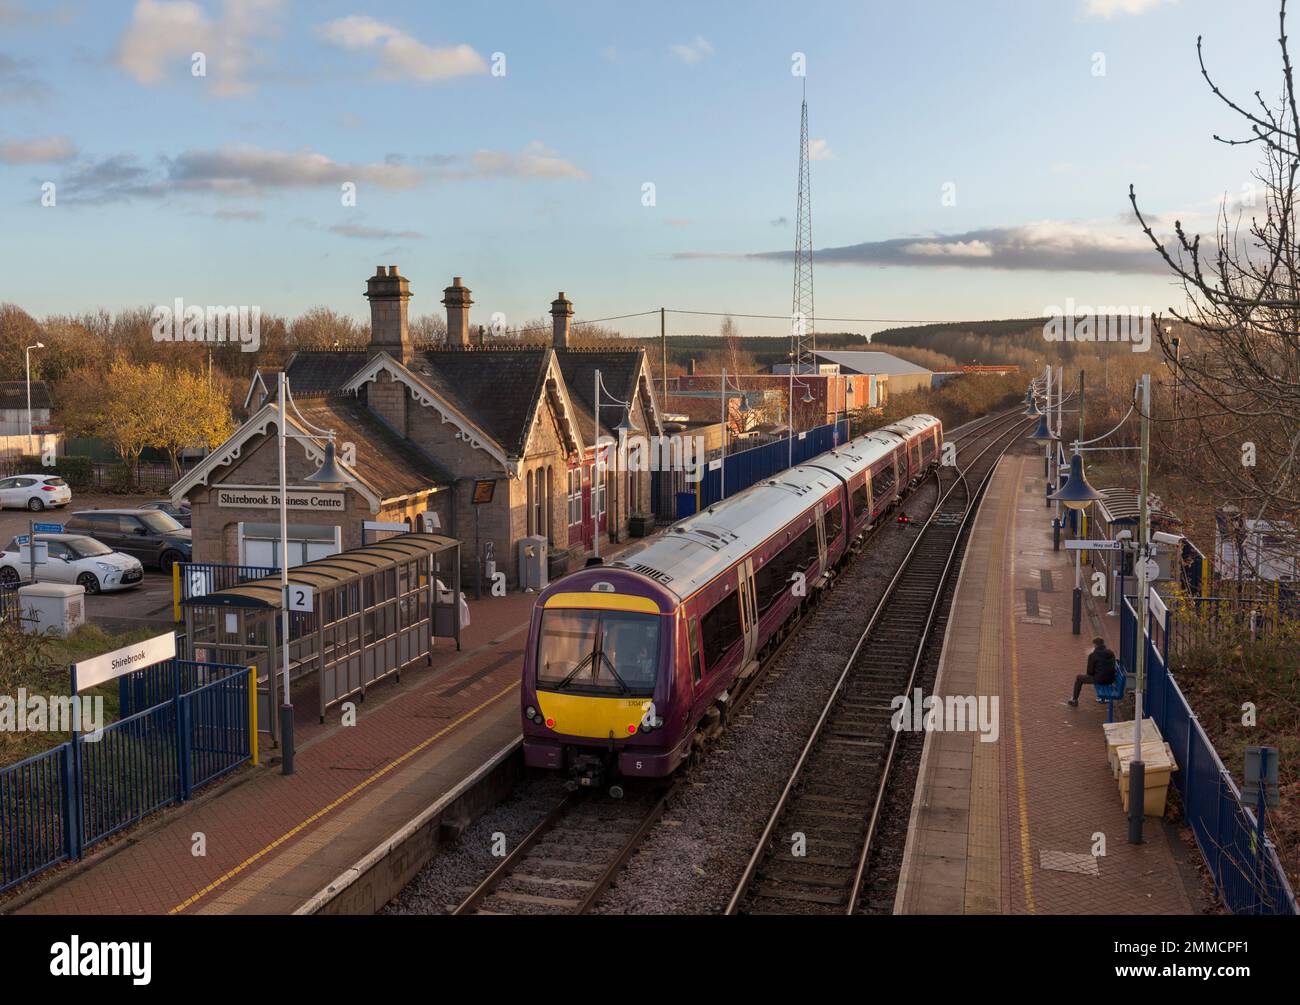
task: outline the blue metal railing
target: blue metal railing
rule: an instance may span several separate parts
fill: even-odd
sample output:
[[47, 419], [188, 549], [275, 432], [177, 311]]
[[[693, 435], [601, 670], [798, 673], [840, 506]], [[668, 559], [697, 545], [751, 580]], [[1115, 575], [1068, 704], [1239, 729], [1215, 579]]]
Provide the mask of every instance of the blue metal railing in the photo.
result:
[[[80, 858], [89, 847], [168, 805], [190, 798], [196, 789], [251, 759], [254, 741], [249, 672], [246, 667], [172, 660], [130, 674], [123, 685], [123, 717], [94, 734], [74, 733], [71, 741], [0, 770], [0, 892], [65, 860]], [[148, 703], [129, 712], [133, 701]]]
[[74, 837], [70, 827], [69, 800], [72, 744], [63, 744], [0, 770], [0, 890], [5, 889], [69, 858]]
[[202, 596], [246, 582], [278, 574], [279, 568], [215, 563], [180, 563], [180, 597], [182, 601], [195, 596]]
[[[1252, 809], [1244, 804], [1239, 790], [1168, 668], [1167, 646], [1171, 625], [1161, 626], [1149, 611], [1146, 647], [1144, 714], [1151, 715], [1179, 765], [1173, 779], [1182, 799], [1184, 818], [1190, 827], [1224, 904], [1235, 914], [1296, 915], [1298, 906], [1272, 841], [1258, 842], [1259, 823]], [[1128, 670], [1135, 666], [1138, 640], [1137, 615], [1128, 597], [1121, 605], [1120, 659]]]

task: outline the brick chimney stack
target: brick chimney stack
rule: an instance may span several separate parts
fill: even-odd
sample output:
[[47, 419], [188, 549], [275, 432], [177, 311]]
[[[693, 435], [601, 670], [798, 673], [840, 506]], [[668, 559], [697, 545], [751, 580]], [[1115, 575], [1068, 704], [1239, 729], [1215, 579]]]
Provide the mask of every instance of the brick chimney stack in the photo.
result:
[[551, 312], [553, 320], [553, 347], [557, 349], [569, 348], [570, 320], [574, 314], [572, 302], [566, 299], [564, 292], [560, 291], [556, 300], [552, 301]]
[[408, 279], [400, 276], [397, 265], [387, 267], [379, 266], [374, 276], [368, 279], [366, 295], [371, 307], [372, 329], [369, 350], [372, 355], [384, 350], [404, 364], [413, 362], [414, 348], [408, 328], [408, 302], [411, 296]]
[[470, 346], [469, 308], [473, 302], [468, 288], [462, 285], [461, 277], [454, 277], [452, 286], [445, 288], [442, 302], [446, 309], [447, 319], [447, 343], [449, 347], [463, 348]]

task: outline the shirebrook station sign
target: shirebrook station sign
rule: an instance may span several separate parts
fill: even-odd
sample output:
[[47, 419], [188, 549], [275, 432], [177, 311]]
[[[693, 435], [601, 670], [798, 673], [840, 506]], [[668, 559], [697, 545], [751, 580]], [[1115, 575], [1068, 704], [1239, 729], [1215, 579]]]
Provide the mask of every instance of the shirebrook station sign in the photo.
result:
[[[224, 508], [250, 508], [265, 509], [278, 508], [280, 502], [279, 489], [265, 488], [239, 488], [217, 487], [216, 492], [217, 505]], [[287, 494], [286, 506], [290, 510], [345, 511], [346, 499], [344, 492], [318, 492], [307, 490], [298, 491], [290, 490]]]

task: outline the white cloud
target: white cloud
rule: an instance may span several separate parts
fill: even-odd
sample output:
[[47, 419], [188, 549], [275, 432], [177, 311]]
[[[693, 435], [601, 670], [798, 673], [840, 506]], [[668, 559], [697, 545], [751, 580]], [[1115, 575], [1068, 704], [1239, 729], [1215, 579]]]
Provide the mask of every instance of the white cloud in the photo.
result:
[[228, 147], [218, 150], [197, 150], [184, 152], [169, 162], [168, 179], [175, 187], [228, 194], [254, 192], [265, 189], [340, 185], [345, 182], [367, 183], [388, 189], [413, 188], [421, 182], [419, 169], [398, 163], [343, 163], [309, 150], [290, 152], [275, 151], [246, 145]]
[[917, 242], [903, 247], [904, 254], [928, 257], [991, 258], [994, 250], [987, 242], [980, 240], [970, 241], [934, 242]]
[[361, 50], [379, 46], [379, 72], [386, 79], [428, 82], [487, 72], [487, 63], [471, 46], [465, 44], [437, 48], [427, 45], [399, 29], [366, 15], [349, 15], [319, 27], [318, 32], [325, 41], [344, 49]]
[[810, 139], [808, 146], [808, 154], [809, 160], [816, 161], [833, 159], [833, 154], [826, 139]]
[[1107, 19], [1118, 16], [1138, 15], [1162, 5], [1175, 3], [1179, 0], [1086, 0], [1085, 14], [1089, 16], [1100, 17]]
[[0, 163], [15, 164], [49, 163], [69, 160], [76, 155], [76, 146], [64, 136], [49, 136], [22, 140], [0, 141]]
[[212, 93], [219, 97], [237, 97], [251, 94], [256, 88], [247, 78], [248, 71], [263, 61], [263, 56], [253, 43], [255, 38], [273, 33], [276, 29], [276, 17], [284, 10], [285, 0], [224, 0], [221, 17], [213, 20], [198, 3], [189, 0], [138, 0], [130, 22], [119, 40], [114, 57], [118, 65], [140, 84], [154, 85], [182, 63], [188, 71], [193, 53], [200, 52], [205, 56], [207, 77], [212, 80]]
[[463, 177], [469, 175], [492, 177], [571, 178], [585, 180], [589, 176], [581, 168], [562, 158], [539, 141], [532, 141], [518, 154], [497, 151], [479, 150], [471, 158], [469, 171], [454, 165], [443, 172], [451, 176]]
[[670, 49], [675, 56], [683, 62], [690, 64], [698, 63], [714, 53], [714, 47], [703, 36], [698, 35], [688, 43], [673, 44]]

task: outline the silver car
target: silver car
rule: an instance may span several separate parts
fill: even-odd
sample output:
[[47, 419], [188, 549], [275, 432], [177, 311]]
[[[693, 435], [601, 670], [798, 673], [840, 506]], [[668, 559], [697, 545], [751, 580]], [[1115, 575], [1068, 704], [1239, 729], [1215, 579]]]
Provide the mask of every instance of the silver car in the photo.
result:
[[[88, 594], [132, 588], [143, 580], [143, 567], [138, 559], [115, 551], [93, 538], [78, 534], [50, 534], [36, 534], [37, 541], [46, 543], [48, 548], [47, 562], [36, 565], [36, 581], [81, 585]], [[0, 586], [12, 588], [31, 581], [31, 563], [23, 561], [19, 540], [16, 536], [0, 555]]]

